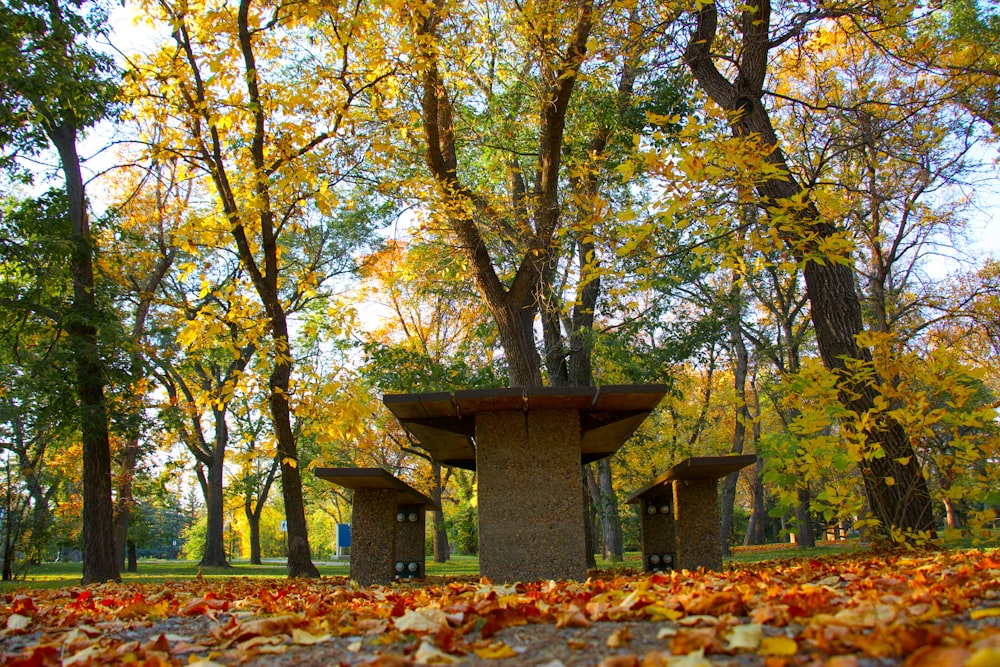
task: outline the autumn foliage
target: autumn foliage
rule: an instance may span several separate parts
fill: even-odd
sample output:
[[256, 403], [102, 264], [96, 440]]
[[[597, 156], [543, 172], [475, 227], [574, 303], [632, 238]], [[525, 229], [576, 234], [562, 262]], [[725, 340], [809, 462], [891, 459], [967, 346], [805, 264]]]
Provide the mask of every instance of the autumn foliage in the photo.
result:
[[10, 665], [81, 665], [119, 663], [142, 665], [281, 663], [392, 665], [473, 663], [478, 664], [709, 665], [736, 655], [742, 664], [852, 666], [877, 657], [880, 664], [989, 666], [1000, 664], [1000, 553], [972, 551], [880, 555], [868, 553], [735, 566], [722, 573], [678, 572], [651, 575], [596, 571], [587, 582], [533, 582], [499, 586], [484, 580], [432, 579], [412, 585], [360, 588], [340, 577], [321, 580], [196, 580], [160, 585], [117, 584], [8, 593], [0, 605], [2, 661]]

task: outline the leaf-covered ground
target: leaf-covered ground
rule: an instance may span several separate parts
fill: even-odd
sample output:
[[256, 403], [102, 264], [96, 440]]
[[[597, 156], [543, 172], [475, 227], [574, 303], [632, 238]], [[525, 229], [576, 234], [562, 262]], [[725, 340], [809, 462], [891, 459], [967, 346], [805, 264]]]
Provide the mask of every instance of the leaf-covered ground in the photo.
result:
[[585, 582], [538, 582], [503, 586], [475, 580], [430, 580], [416, 584], [358, 589], [344, 579], [191, 581], [162, 585], [136, 584], [21, 591], [4, 595], [0, 609], [0, 659], [7, 665], [84, 665], [118, 663], [141, 665], [411, 665], [428, 664], [641, 667], [695, 665], [877, 667], [882, 665], [1000, 667], [1000, 553], [970, 551], [903, 555], [858, 555], [740, 565], [721, 573], [602, 574]]

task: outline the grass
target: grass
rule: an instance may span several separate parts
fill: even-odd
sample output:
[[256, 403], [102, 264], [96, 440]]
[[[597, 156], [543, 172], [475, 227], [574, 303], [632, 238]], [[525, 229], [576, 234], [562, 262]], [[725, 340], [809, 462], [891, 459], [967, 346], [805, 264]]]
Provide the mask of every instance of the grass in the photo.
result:
[[[205, 579], [254, 578], [283, 578], [288, 575], [283, 562], [272, 562], [261, 565], [251, 565], [247, 562], [235, 561], [231, 568], [199, 568], [196, 561], [152, 560], [139, 560], [138, 573], [122, 573], [123, 583], [147, 583], [158, 584], [195, 578], [200, 573]], [[729, 563], [751, 563], [764, 561], [818, 556], [864, 550], [856, 541], [833, 542], [820, 542], [815, 548], [805, 549], [786, 543], [747, 547], [733, 547]], [[82, 563], [47, 562], [29, 567], [24, 580], [0, 583], [0, 593], [21, 589], [54, 588], [78, 585], [82, 576]], [[429, 577], [466, 577], [479, 575], [479, 561], [476, 555], [453, 555], [447, 563], [434, 563], [429, 557], [425, 565]], [[598, 568], [608, 570], [623, 569], [640, 570], [642, 566], [640, 554], [628, 551], [623, 562], [615, 563], [597, 557]], [[345, 561], [337, 564], [318, 564], [322, 576], [348, 576], [349, 564]]]

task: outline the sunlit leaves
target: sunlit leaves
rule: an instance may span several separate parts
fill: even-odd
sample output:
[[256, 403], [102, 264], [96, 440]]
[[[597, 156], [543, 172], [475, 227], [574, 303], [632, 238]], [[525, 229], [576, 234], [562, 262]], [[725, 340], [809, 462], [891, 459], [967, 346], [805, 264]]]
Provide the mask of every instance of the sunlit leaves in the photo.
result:
[[[220, 662], [262, 660], [280, 653], [290, 660], [363, 661], [367, 664], [395, 664], [425, 656], [427, 664], [448, 664], [470, 658], [533, 660], [540, 649], [549, 660], [586, 651], [595, 665], [709, 665], [728, 660], [767, 660], [766, 664], [795, 664], [805, 659], [829, 665], [856, 665], [856, 660], [907, 661], [907, 665], [990, 665], [996, 653], [995, 597], [1000, 566], [995, 553], [927, 553], [914, 556], [855, 554], [833, 558], [801, 559], [735, 567], [723, 573], [605, 574], [583, 582], [529, 582], [504, 586], [460, 580], [436, 580], [396, 586], [361, 589], [339, 578], [317, 583], [236, 578], [219, 581], [199, 580], [160, 585], [111, 585], [92, 590], [73, 588], [17, 592], [0, 600], [0, 635], [5, 639], [6, 660], [44, 660], [52, 651], [74, 664], [120, 661], [128, 657], [151, 664], [180, 665], [211, 657]], [[540, 627], [553, 630], [542, 645], [521, 639], [535, 635]]]

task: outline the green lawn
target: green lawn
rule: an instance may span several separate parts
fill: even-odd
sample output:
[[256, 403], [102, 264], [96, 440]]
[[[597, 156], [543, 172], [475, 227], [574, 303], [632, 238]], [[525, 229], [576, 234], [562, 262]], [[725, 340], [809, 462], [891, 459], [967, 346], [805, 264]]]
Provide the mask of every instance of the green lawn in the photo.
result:
[[[140, 560], [137, 573], [122, 573], [123, 582], [148, 583], [161, 583], [195, 578], [201, 570], [202, 577], [220, 579], [236, 577], [259, 578], [285, 578], [286, 572], [284, 563], [276, 562], [255, 566], [246, 562], [236, 561], [231, 568], [199, 568], [195, 561]], [[802, 549], [787, 543], [750, 547], [735, 547], [729, 562], [748, 563], [779, 559], [810, 557], [864, 549], [853, 541], [833, 543], [821, 543], [813, 549]], [[78, 563], [46, 563], [29, 567], [24, 581], [0, 582], [0, 593], [23, 588], [54, 588], [79, 584], [82, 574], [82, 565]], [[428, 577], [478, 577], [479, 565], [478, 556], [454, 555], [447, 563], [439, 564], [428, 558], [426, 565]], [[627, 552], [622, 563], [614, 563], [598, 558], [598, 567], [607, 570], [619, 569], [636, 571], [642, 568], [640, 556], [637, 552]], [[319, 564], [318, 568], [323, 576], [345, 576], [349, 574], [349, 564], [345, 561], [337, 564]]]

